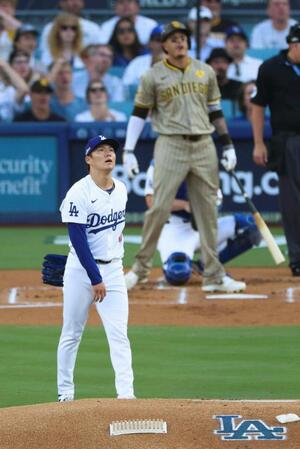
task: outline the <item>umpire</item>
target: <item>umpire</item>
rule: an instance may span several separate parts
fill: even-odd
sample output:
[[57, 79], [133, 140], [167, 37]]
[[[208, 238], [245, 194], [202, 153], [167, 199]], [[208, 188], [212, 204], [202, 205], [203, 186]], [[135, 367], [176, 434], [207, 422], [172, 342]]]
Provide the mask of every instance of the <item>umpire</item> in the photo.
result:
[[217, 255], [216, 245], [217, 215], [216, 201], [219, 182], [218, 161], [215, 147], [210, 134], [216, 129], [223, 147], [223, 156], [222, 163], [226, 170], [232, 170], [236, 164], [236, 155], [220, 105], [220, 93], [214, 71], [209, 65], [188, 56], [190, 45], [190, 33], [186, 26], [179, 22], [174, 21], [164, 27], [161, 35], [162, 47], [166, 55], [165, 59], [153, 65], [142, 78], [135, 100], [135, 107], [128, 124], [123, 160], [126, 169], [130, 177], [138, 172], [138, 163], [133, 151], [144, 126], [145, 120], [150, 109], [153, 128], [160, 135], [156, 141], [154, 151], [155, 168], [154, 173], [154, 205], [146, 212], [143, 233], [143, 241], [132, 269], [125, 277], [128, 289], [132, 288], [139, 282], [145, 282], [151, 266], [151, 262], [161, 230], [169, 216], [176, 193], [183, 180], [187, 180], [188, 192], [197, 227], [201, 235], [204, 269], [202, 290], [207, 292], [214, 291], [234, 292], [244, 290], [246, 286], [244, 282], [238, 282], [226, 275]]
[[[291, 271], [294, 276], [300, 276], [300, 23], [296, 23], [290, 29], [287, 37], [288, 49], [283, 51], [278, 55], [264, 62], [260, 67], [257, 82], [257, 95], [252, 99], [253, 107], [253, 121], [254, 145], [253, 158], [256, 164], [265, 166], [276, 171], [279, 176], [279, 199], [283, 225], [287, 243]], [[264, 114], [267, 105], [270, 109], [272, 133], [272, 137], [267, 148], [263, 142]]]

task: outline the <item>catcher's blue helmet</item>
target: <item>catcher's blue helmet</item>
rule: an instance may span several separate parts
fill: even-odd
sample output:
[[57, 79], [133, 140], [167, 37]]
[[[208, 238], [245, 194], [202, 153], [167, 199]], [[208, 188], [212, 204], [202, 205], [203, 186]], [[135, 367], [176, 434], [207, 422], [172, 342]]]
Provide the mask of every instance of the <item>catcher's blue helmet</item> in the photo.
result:
[[191, 275], [192, 271], [192, 266], [190, 258], [186, 254], [182, 252], [173, 252], [168, 258], [166, 262], [163, 267], [163, 271], [166, 279], [168, 283], [172, 285], [176, 285], [176, 286], [185, 284], [189, 279]]

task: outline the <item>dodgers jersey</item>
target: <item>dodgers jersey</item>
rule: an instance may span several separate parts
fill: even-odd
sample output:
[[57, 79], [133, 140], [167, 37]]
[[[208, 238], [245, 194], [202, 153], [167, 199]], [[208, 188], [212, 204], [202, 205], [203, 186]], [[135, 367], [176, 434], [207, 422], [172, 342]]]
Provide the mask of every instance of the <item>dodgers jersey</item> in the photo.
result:
[[[88, 244], [94, 259], [110, 260], [123, 257], [124, 251], [123, 237], [122, 232], [125, 225], [125, 217], [127, 197], [127, 191], [125, 185], [121, 182], [113, 178], [115, 187], [111, 194], [98, 187], [89, 174], [74, 184], [67, 193], [61, 205], [60, 210], [63, 223], [77, 223], [86, 225], [86, 232]], [[74, 250], [70, 242], [71, 251], [75, 251]]]
[[209, 119], [209, 113], [208, 106], [219, 102], [221, 97], [215, 73], [212, 67], [200, 61], [190, 58], [188, 66], [183, 71], [171, 65], [165, 60], [159, 62], [155, 64], [143, 75], [137, 92], [135, 98], [135, 105], [139, 107], [151, 109], [152, 111], [151, 117], [153, 129], [160, 134], [171, 135], [198, 134], [210, 134], [215, 130]]

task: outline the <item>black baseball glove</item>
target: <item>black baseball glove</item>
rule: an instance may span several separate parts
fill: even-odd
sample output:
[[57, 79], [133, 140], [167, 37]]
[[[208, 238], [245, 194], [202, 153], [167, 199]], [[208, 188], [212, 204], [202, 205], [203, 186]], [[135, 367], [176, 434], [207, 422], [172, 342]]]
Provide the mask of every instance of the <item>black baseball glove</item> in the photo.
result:
[[43, 283], [55, 286], [63, 286], [63, 278], [67, 256], [63, 255], [51, 254], [47, 254], [44, 259], [42, 266], [42, 277]]

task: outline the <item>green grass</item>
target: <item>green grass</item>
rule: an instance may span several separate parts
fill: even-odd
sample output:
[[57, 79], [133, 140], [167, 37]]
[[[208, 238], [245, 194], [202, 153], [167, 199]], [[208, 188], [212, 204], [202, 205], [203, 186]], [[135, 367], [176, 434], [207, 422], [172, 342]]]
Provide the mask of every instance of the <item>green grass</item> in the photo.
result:
[[[148, 327], [130, 327], [129, 332], [133, 351], [136, 393], [139, 398], [157, 397], [162, 398], [272, 399], [296, 399], [300, 397], [300, 347], [294, 343], [300, 340], [300, 326], [260, 328], [200, 328]], [[56, 401], [56, 348], [61, 328], [48, 326], [38, 327], [0, 326], [1, 347], [0, 352], [1, 363], [0, 370], [1, 385], [0, 398], [0, 407]], [[114, 397], [113, 374], [109, 359], [106, 339], [102, 327], [87, 327], [79, 352], [76, 372], [77, 398], [98, 397]]]
[[[0, 228], [0, 269], [39, 269], [45, 254], [49, 253], [68, 254], [68, 247], [65, 245], [54, 245], [53, 242], [55, 236], [67, 234], [65, 226], [54, 226], [52, 227], [4, 227]], [[227, 265], [236, 267], [241, 266], [275, 266], [272, 258], [269, 252], [266, 248], [261, 248], [257, 249], [253, 249], [235, 259]], [[124, 265], [129, 268], [132, 264], [139, 245], [125, 243], [125, 252]], [[127, 227], [125, 231], [126, 235], [136, 235], [141, 233], [141, 227]], [[156, 251], [153, 266], [160, 266], [160, 258]], [[282, 233], [282, 229], [274, 228], [273, 233]], [[287, 248], [283, 248], [284, 253]]]

